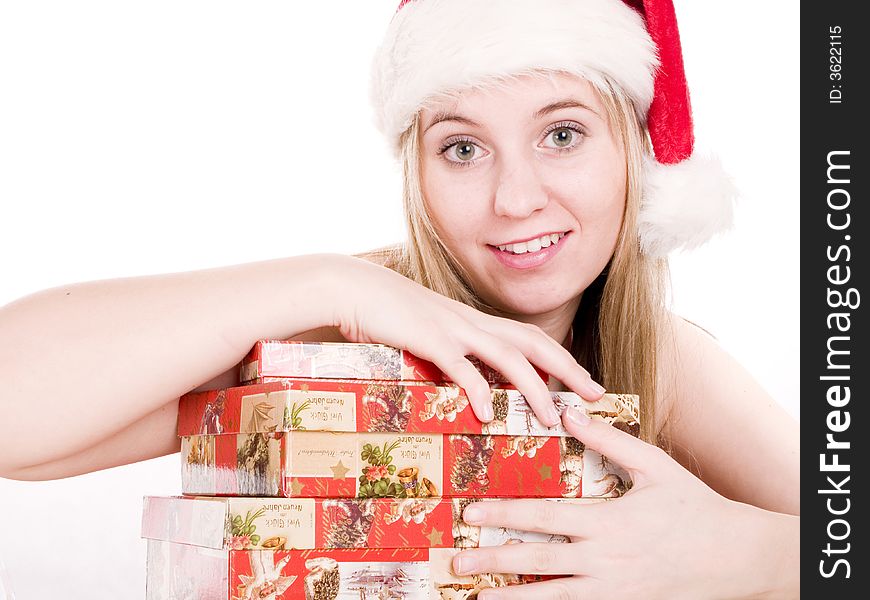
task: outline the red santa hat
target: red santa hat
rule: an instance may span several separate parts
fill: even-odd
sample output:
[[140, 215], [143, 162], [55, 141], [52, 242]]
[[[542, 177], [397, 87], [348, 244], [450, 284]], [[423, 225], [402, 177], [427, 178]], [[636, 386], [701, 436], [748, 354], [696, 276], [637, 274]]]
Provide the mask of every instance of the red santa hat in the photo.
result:
[[646, 122], [655, 156], [647, 160], [642, 202], [638, 222], [641, 250], [650, 256], [664, 256], [673, 250], [694, 248], [731, 225], [735, 189], [715, 158], [695, 156], [692, 117], [673, 0], [402, 0], [374, 59], [371, 91], [377, 125], [398, 152], [399, 139], [426, 101], [445, 92], [484, 84], [507, 76], [543, 70], [561, 71], [576, 74], [603, 88], [606, 78], [616, 83], [632, 102], [639, 116]]

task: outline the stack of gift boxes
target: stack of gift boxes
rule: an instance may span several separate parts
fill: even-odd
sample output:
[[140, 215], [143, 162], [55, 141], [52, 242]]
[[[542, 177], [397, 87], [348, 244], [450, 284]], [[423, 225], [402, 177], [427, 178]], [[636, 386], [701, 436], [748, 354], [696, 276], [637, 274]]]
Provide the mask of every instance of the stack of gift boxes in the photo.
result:
[[[596, 502], [622, 495], [632, 483], [621, 468], [568, 435], [560, 425], [548, 429], [539, 422], [518, 390], [481, 362], [474, 363], [490, 384], [495, 419], [487, 424], [476, 419], [465, 394], [434, 365], [401, 350], [382, 345], [259, 341], [244, 360], [239, 387], [188, 394], [179, 401], [178, 434], [181, 438], [183, 497], [145, 497], [142, 536], [148, 540], [147, 599], [291, 600], [471, 598], [484, 588], [537, 581], [542, 577], [505, 574], [456, 576], [450, 562], [460, 549], [523, 542], [567, 542], [565, 537], [469, 525], [461, 517], [468, 503], [514, 497], [538, 497], [557, 502]], [[588, 403], [542, 372], [558, 410], [570, 405], [637, 436], [639, 432], [638, 397], [626, 394], [607, 394], [598, 402]]]

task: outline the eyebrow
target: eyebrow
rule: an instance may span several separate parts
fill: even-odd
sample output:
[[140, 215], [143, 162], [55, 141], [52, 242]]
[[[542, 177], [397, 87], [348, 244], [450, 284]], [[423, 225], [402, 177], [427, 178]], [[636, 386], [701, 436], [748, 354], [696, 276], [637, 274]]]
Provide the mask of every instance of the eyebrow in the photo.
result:
[[431, 124], [426, 127], [424, 134], [431, 128], [439, 123], [447, 121], [453, 121], [461, 123], [471, 127], [480, 127], [482, 126], [474, 121], [460, 115], [447, 112], [440, 112], [435, 115]]
[[[597, 112], [586, 104], [571, 98], [567, 98], [548, 104], [537, 111], [532, 115], [532, 119], [536, 120], [558, 110], [566, 108], [581, 108], [589, 111], [597, 115]], [[423, 133], [425, 134], [430, 128], [442, 122], [449, 121], [453, 121], [464, 124], [471, 127], [482, 127], [477, 122], [457, 114], [443, 111], [435, 114], [433, 120], [426, 128]]]
[[567, 98], [549, 104], [543, 107], [532, 116], [533, 119], [538, 119], [548, 114], [564, 108], [581, 108], [589, 111], [594, 114], [598, 115], [597, 111], [596, 111], [586, 104], [577, 100], [571, 98]]

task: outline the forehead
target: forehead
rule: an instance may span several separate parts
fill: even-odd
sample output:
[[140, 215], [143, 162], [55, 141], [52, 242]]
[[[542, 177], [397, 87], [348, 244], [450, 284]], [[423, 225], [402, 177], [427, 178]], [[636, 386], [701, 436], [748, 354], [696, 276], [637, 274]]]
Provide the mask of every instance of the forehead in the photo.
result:
[[604, 107], [596, 90], [587, 80], [576, 75], [562, 72], [538, 72], [491, 80], [480, 85], [442, 94], [429, 99], [420, 110], [421, 124], [424, 129], [439, 115], [447, 113], [458, 114], [479, 120], [485, 120], [487, 114], [491, 114], [493, 110], [527, 113], [530, 118], [538, 109], [550, 103], [573, 99], [595, 111], [599, 115], [604, 116]]

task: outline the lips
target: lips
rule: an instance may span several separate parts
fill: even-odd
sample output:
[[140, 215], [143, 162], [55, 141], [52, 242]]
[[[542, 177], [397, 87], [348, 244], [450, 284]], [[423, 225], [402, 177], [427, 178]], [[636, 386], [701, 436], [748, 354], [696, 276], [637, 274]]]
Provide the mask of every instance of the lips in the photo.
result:
[[510, 250], [501, 250], [495, 246], [487, 245], [494, 256], [501, 264], [512, 269], [524, 270], [533, 269], [545, 265], [557, 255], [565, 244], [569, 243], [568, 238], [572, 237], [570, 230], [555, 244], [551, 244], [546, 247], [540, 247], [536, 250], [534, 250], [535, 239], [531, 243], [533, 244], [531, 252], [524, 242], [519, 244], [523, 251], [518, 254]]

